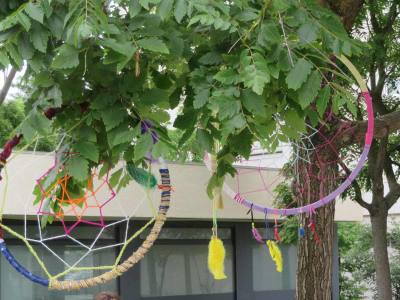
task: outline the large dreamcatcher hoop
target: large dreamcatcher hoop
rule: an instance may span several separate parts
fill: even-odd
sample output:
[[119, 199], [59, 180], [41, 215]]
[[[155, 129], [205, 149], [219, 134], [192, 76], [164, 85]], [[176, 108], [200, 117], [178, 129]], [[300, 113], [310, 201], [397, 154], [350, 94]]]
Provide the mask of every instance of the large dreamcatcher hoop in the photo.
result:
[[[363, 150], [355, 167], [351, 172], [347, 170], [348, 176], [337, 188], [317, 201], [304, 206], [288, 208], [276, 208], [258, 204], [244, 196], [239, 191], [235, 191], [226, 183], [223, 184], [223, 190], [228, 197], [240, 204], [248, 208], [252, 211], [257, 211], [266, 215], [285, 216], [296, 215], [304, 213], [313, 213], [317, 209], [331, 202], [348, 188], [360, 172], [362, 169], [367, 159], [373, 138], [374, 126], [374, 117], [372, 100], [366, 84], [359, 72], [351, 62], [344, 56], [341, 56], [337, 58], [348, 68], [361, 90], [361, 95], [365, 101], [368, 119], [368, 123]], [[212, 162], [210, 154], [206, 154], [204, 160], [206, 167], [212, 172]]]
[[[84, 246], [88, 249], [87, 255], [101, 234], [108, 226], [104, 221], [101, 209], [117, 195], [110, 186], [108, 175], [96, 188], [93, 183], [98, 175], [94, 172], [89, 179], [84, 196], [74, 197], [68, 194], [67, 188], [69, 176], [64, 175], [49, 188], [44, 189], [41, 185], [46, 174], [58, 167], [56, 153], [56, 162], [46, 173], [37, 180], [37, 184], [44, 197], [55, 197], [60, 205], [69, 205], [79, 221], [69, 227], [63, 222], [64, 214], [52, 207], [52, 213], [48, 213], [49, 211], [42, 199], [38, 205], [37, 214], [37, 220], [40, 231], [40, 220], [39, 216], [44, 217], [50, 216], [61, 221], [66, 234], [50, 238], [43, 238], [40, 232], [40, 240], [33, 240], [27, 236], [25, 211], [25, 234], [21, 234], [0, 221], [0, 250], [5, 258], [15, 270], [33, 282], [49, 288], [51, 290], [75, 290], [103, 284], [125, 273], [144, 257], [156, 240], [164, 224], [170, 204], [171, 186], [169, 171], [168, 167], [162, 157], [156, 160], [149, 154], [147, 160], [149, 164], [156, 162], [159, 167], [159, 179], [154, 175], [132, 165], [126, 166], [127, 171], [138, 184], [160, 190], [160, 202], [157, 210], [154, 210], [154, 217], [133, 234], [128, 237], [128, 226], [132, 215], [126, 217], [122, 220], [127, 222], [125, 238], [123, 242], [111, 247], [117, 246], [121, 247], [118, 255], [113, 265], [109, 266], [96, 266], [92, 268], [76, 266], [84, 257], [80, 258], [76, 264], [71, 266], [62, 272], [55, 275], [51, 274], [33, 247], [31, 242], [38, 242], [45, 246], [44, 242], [52, 239], [63, 238], [68, 238]], [[34, 274], [26, 268], [16, 259], [8, 248], [3, 233], [5, 232], [22, 241], [33, 256], [46, 277]], [[72, 237], [71, 232], [76, 229], [79, 223], [84, 223], [97, 226], [100, 230], [93, 244], [89, 247], [84, 245]], [[17, 135], [6, 143], [0, 155], [0, 171], [5, 168], [14, 147], [18, 145], [22, 139], [22, 135]], [[88, 270], [107, 270], [100, 275], [76, 280], [59, 280], [70, 272], [84, 271]], [[150, 232], [141, 244], [129, 257], [122, 261], [128, 245], [136, 238], [146, 230]], [[99, 208], [100, 221], [96, 223], [83, 219], [84, 209], [90, 209], [89, 198], [94, 202], [93, 207]], [[94, 194], [104, 186], [108, 187], [110, 193], [101, 204]], [[148, 126], [148, 121], [143, 121], [146, 127], [142, 132], [150, 132], [155, 145], [158, 138], [155, 132]], [[5, 203], [3, 200], [1, 210], [1, 217], [3, 212]], [[52, 191], [57, 185], [58, 196]], [[117, 221], [109, 225], [117, 225], [122, 221]], [[56, 173], [63, 172], [56, 169]]]

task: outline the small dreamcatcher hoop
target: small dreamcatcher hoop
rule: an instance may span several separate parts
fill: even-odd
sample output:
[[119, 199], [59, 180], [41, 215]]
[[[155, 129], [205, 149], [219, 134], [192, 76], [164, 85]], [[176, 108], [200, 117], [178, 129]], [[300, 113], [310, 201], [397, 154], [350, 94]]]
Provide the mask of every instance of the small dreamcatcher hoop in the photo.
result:
[[[92, 277], [76, 280], [60, 280], [60, 278], [73, 271], [80, 271], [79, 267], [73, 267], [56, 275], [51, 275], [46, 266], [30, 243], [31, 239], [27, 238], [25, 229], [25, 235], [17, 232], [0, 221], [0, 251], [13, 268], [22, 275], [33, 282], [49, 288], [51, 290], [75, 290], [83, 288], [87, 288], [103, 284], [116, 278], [126, 272], [142, 259], [152, 246], [157, 238], [163, 226], [170, 205], [171, 187], [170, 176], [168, 167], [163, 159], [154, 160], [150, 154], [147, 160], [151, 163], [155, 161], [159, 164], [159, 175], [160, 181], [156, 182], [156, 178], [153, 174], [151, 186], [160, 189], [160, 203], [152, 219], [132, 235], [128, 237], [128, 228], [131, 215], [127, 219], [126, 236], [124, 242], [118, 245], [122, 247], [113, 265], [101, 267], [97, 266], [92, 268], [92, 270], [108, 270], [100, 275]], [[21, 240], [35, 259], [47, 277], [43, 277], [32, 273], [19, 262], [13, 255], [8, 248], [3, 233], [6, 232], [12, 236]], [[6, 162], [11, 155], [13, 148], [17, 146], [22, 139], [22, 135], [17, 135], [6, 143], [0, 155], [0, 171], [6, 167]], [[146, 238], [141, 244], [129, 257], [122, 261], [122, 257], [125, 252], [127, 245], [131, 242], [143, 232], [151, 227]], [[75, 205], [77, 207], [83, 205], [85, 199], [68, 197], [58, 198], [59, 201]], [[40, 202], [37, 217], [39, 223], [39, 215], [45, 216], [46, 214], [42, 201]], [[148, 127], [146, 122], [146, 128], [141, 131], [150, 132], [153, 138], [153, 145], [157, 142], [156, 134]], [[76, 227], [79, 222], [68, 228], [62, 223], [67, 236]], [[68, 178], [65, 175], [57, 184], [66, 187]], [[102, 223], [86, 222], [90, 224], [97, 226], [103, 230], [106, 226], [102, 219]], [[87, 187], [94, 195], [92, 178]], [[53, 217], [63, 220], [64, 215], [55, 213]], [[116, 195], [111, 187], [111, 198], [106, 198], [106, 203]], [[131, 172], [142, 172], [140, 168], [128, 171], [131, 176]], [[1, 209], [1, 215], [2, 215], [5, 203], [3, 201]], [[37, 180], [38, 186], [40, 184], [42, 177]], [[103, 184], [108, 184], [108, 178], [106, 178]], [[134, 174], [133, 177], [138, 176], [140, 178], [141, 174]], [[81, 214], [78, 219], [81, 223], [82, 216]], [[88, 270], [89, 268], [82, 267], [81, 270]], [[101, 230], [96, 239], [102, 234]], [[64, 196], [65, 192], [63, 189], [62, 193]], [[40, 242], [43, 243], [42, 236]], [[53, 169], [54, 165], [48, 172]], [[90, 247], [89, 251], [93, 251]]]
[[[350, 173], [347, 169], [348, 176], [338, 187], [327, 195], [319, 199], [319, 200], [300, 207], [284, 208], [275, 208], [262, 205], [255, 203], [244, 196], [238, 191], [236, 192], [226, 183], [223, 184], [223, 190], [231, 199], [248, 208], [262, 213], [266, 215], [270, 214], [277, 216], [281, 215], [282, 216], [296, 215], [304, 213], [314, 213], [316, 209], [325, 205], [331, 202], [348, 188], [360, 172], [366, 162], [373, 138], [374, 126], [374, 115], [373, 111], [372, 100], [366, 84], [359, 72], [351, 62], [344, 56], [341, 56], [337, 58], [348, 68], [361, 90], [361, 95], [365, 100], [368, 119], [368, 125], [365, 137], [365, 142], [363, 150], [356, 165]], [[212, 163], [210, 155], [206, 153], [204, 160], [206, 166], [211, 173], [212, 170]]]

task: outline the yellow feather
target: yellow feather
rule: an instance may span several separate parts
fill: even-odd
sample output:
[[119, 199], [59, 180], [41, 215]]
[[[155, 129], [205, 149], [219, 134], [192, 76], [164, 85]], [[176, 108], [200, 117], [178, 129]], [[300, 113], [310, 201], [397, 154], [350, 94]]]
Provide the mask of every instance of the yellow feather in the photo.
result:
[[209, 270], [212, 274], [215, 280], [220, 280], [228, 278], [225, 274], [224, 269], [225, 249], [223, 243], [218, 237], [214, 236], [213, 235], [209, 243], [208, 262], [208, 266]]
[[282, 272], [283, 270], [283, 260], [281, 252], [278, 246], [275, 241], [269, 240], [266, 241], [271, 257], [275, 263], [276, 264], [276, 268], [278, 272]]

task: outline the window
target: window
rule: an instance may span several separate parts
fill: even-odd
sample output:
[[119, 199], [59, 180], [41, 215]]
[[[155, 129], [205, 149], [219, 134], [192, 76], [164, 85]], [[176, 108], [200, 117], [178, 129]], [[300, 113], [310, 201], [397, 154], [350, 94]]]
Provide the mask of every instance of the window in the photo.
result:
[[140, 293], [143, 298], [153, 297], [176, 296], [209, 295], [233, 294], [234, 290], [234, 277], [233, 264], [234, 260], [230, 229], [219, 229], [219, 237], [223, 240], [226, 251], [225, 269], [228, 279], [219, 281], [214, 280], [208, 270], [207, 262], [208, 248], [208, 244], [210, 236], [210, 228], [165, 228], [160, 235], [159, 239], [150, 252], [145, 256], [140, 265]]
[[[92, 300], [96, 294], [102, 291], [118, 291], [118, 282], [114, 280], [102, 286], [70, 292], [60, 292], [50, 291], [45, 287], [41, 286], [30, 281], [18, 274], [1, 254], [0, 267], [0, 300], [10, 299], [29, 300], [37, 299], [46, 300]], [[18, 240], [6, 236], [7, 245], [10, 251], [17, 260], [27, 269], [37, 275], [46, 277], [35, 259], [23, 244]], [[48, 244], [49, 248], [56, 254], [66, 261], [75, 261], [87, 253], [80, 247], [71, 243], [67, 239], [62, 239]], [[84, 258], [83, 262], [85, 266], [111, 265], [114, 262], [116, 255], [115, 249], [111, 248], [93, 252]], [[41, 245], [33, 246], [41, 259], [46, 262], [46, 265], [50, 273], [58, 273], [63, 269], [59, 259], [54, 256], [50, 251]], [[105, 271], [86, 271], [83, 273], [70, 273], [63, 279], [68, 280], [75, 280], [95, 276]], [[82, 242], [90, 236], [90, 226], [82, 230], [81, 238]], [[110, 236], [104, 238], [110, 239]], [[32, 227], [28, 229], [31, 231]]]

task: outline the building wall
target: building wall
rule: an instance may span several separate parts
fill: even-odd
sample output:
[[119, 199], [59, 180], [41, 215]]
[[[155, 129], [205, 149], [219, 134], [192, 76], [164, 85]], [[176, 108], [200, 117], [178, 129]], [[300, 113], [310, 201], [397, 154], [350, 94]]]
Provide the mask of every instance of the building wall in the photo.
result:
[[[7, 198], [5, 209], [5, 216], [12, 219], [22, 218], [25, 213], [32, 218], [37, 214], [37, 208], [32, 205], [33, 197], [32, 192], [38, 178], [53, 165], [53, 156], [45, 153], [25, 153], [17, 156], [7, 164], [8, 180], [5, 178], [0, 184], [0, 199]], [[169, 166], [173, 188], [171, 208], [168, 215], [172, 219], [185, 219], [198, 220], [211, 219], [211, 202], [206, 193], [206, 188], [210, 173], [203, 164], [184, 164], [170, 163]], [[145, 204], [138, 207], [139, 201], [146, 201], [145, 193], [133, 182], [118, 193], [116, 201], [112, 200], [103, 213], [107, 218], [119, 218], [125, 215], [134, 215], [139, 218], [151, 217], [152, 213], [150, 206]], [[248, 195], [254, 202], [272, 206], [273, 196], [272, 190], [282, 179], [279, 175], [279, 169], [264, 169], [259, 172], [256, 168], [243, 166], [237, 168], [245, 174], [240, 177], [240, 189], [245, 190], [253, 190], [260, 187], [260, 172], [265, 180], [268, 191]], [[337, 200], [335, 219], [339, 221], [362, 221], [362, 210], [357, 204], [348, 200]], [[226, 220], [248, 220], [247, 210], [230, 199], [224, 198], [224, 209], [219, 211], [219, 218]], [[97, 216], [98, 211], [88, 211], [86, 215]], [[227, 179], [228, 183], [234, 187], [237, 183], [232, 179]], [[154, 204], [157, 204], [159, 191], [155, 191]], [[264, 219], [264, 215], [256, 213], [255, 219]], [[8, 181], [7, 194], [4, 196], [5, 184]], [[100, 197], [106, 196], [100, 193]]]

